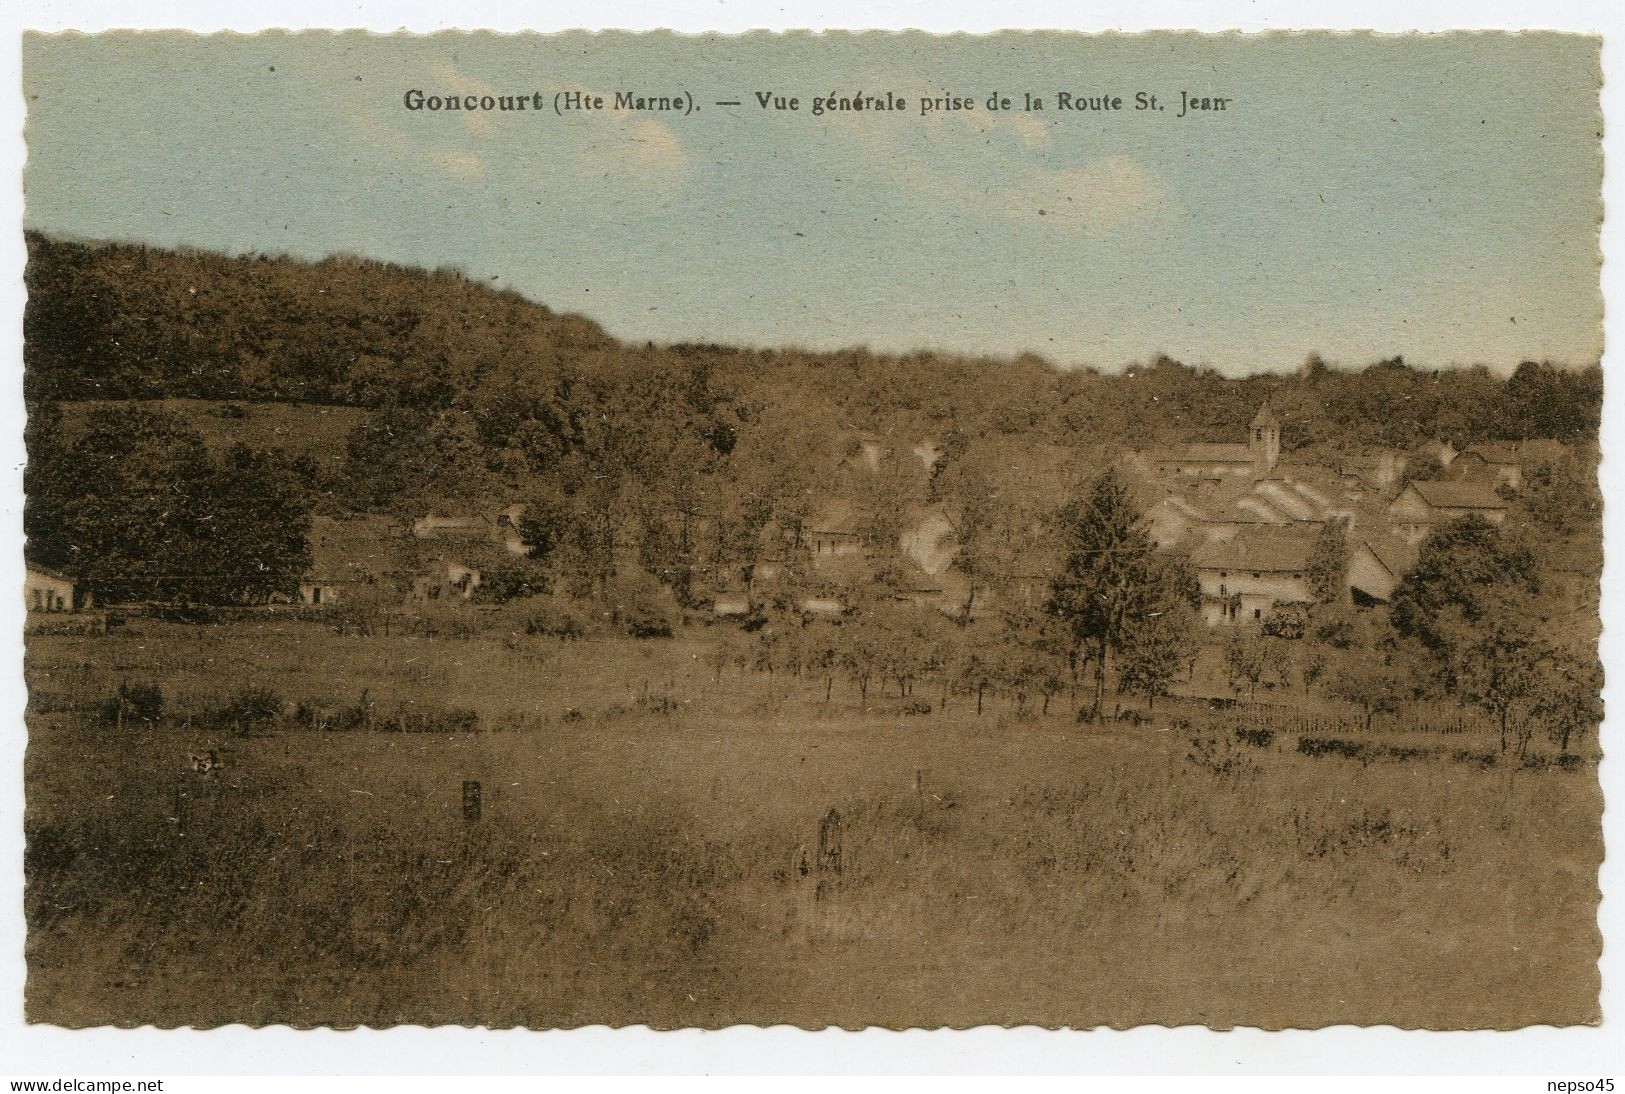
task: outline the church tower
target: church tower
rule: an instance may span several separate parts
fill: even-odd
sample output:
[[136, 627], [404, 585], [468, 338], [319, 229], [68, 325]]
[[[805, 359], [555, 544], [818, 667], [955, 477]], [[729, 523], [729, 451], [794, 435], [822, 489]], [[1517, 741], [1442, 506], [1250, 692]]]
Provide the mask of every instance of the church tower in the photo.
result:
[[1270, 472], [1278, 465], [1280, 444], [1280, 423], [1266, 401], [1249, 426], [1248, 447], [1258, 472]]

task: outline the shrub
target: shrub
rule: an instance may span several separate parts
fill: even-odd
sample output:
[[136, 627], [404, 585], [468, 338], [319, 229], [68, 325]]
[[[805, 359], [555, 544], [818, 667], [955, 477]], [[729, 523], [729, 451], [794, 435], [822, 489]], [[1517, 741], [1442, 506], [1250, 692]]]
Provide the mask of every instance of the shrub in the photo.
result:
[[1250, 728], [1239, 726], [1234, 729], [1235, 737], [1239, 742], [1259, 748], [1267, 748], [1272, 745], [1275, 737], [1274, 730], [1267, 728]]
[[1336, 738], [1302, 737], [1298, 740], [1297, 749], [1301, 754], [1312, 757], [1332, 754], [1354, 759], [1366, 759], [1367, 750], [1365, 745], [1359, 742]]
[[645, 575], [628, 575], [617, 580], [611, 591], [611, 622], [625, 633], [636, 638], [670, 637], [673, 632], [673, 602], [671, 594], [654, 579]]
[[574, 640], [584, 637], [587, 631], [587, 624], [580, 615], [566, 608], [555, 606], [544, 606], [526, 619], [524, 627], [526, 634], [547, 636], [567, 640]]
[[232, 724], [241, 732], [247, 732], [255, 727], [274, 720], [282, 714], [284, 705], [280, 696], [270, 689], [262, 687], [248, 687], [235, 692], [222, 707], [213, 713], [217, 719]]
[[154, 725], [162, 720], [165, 702], [161, 689], [157, 684], [131, 684], [123, 683], [116, 694], [103, 705], [102, 718], [108, 724], [128, 723], [134, 720]]
[[671, 620], [664, 613], [649, 605], [624, 605], [616, 609], [614, 621], [625, 633], [634, 638], [670, 638], [674, 632]]
[[482, 569], [480, 585], [474, 590], [473, 598], [477, 603], [492, 604], [503, 604], [515, 599], [532, 597], [548, 591], [546, 575], [540, 566], [528, 559], [513, 558], [500, 560]]
[[413, 706], [403, 707], [377, 724], [378, 729], [389, 732], [434, 733], [459, 733], [474, 732], [479, 729], [479, 718], [477, 712], [466, 708]]

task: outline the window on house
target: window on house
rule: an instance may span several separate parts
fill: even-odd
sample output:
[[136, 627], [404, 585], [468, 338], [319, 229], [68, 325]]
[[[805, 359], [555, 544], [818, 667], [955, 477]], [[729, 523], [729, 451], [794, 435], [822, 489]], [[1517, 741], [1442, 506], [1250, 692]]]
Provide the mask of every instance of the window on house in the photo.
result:
[[1253, 611], [1253, 617], [1256, 621], [1261, 619], [1262, 610], [1259, 608], [1255, 608]]
[[1257, 571], [1252, 572], [1252, 577], [1256, 579], [1261, 577], [1261, 572]]

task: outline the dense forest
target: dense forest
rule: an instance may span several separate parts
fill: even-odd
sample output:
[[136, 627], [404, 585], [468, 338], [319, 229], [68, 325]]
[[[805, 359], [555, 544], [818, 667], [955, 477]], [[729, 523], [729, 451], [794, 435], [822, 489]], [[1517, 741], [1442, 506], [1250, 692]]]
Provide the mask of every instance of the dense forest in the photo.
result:
[[[750, 570], [771, 531], [793, 540], [822, 503], [843, 497], [872, 543], [895, 542], [902, 511], [912, 502], [944, 502], [958, 519], [962, 539], [1020, 545], [1024, 530], [1120, 450], [1180, 441], [1237, 439], [1266, 398], [1287, 423], [1283, 446], [1304, 455], [1534, 437], [1593, 443], [1600, 425], [1601, 369], [1528, 362], [1504, 379], [1481, 367], [1421, 371], [1396, 358], [1345, 369], [1311, 358], [1296, 372], [1230, 379], [1165, 358], [1112, 373], [1056, 367], [1034, 356], [1000, 360], [942, 355], [619, 343], [585, 317], [566, 315], [446, 269], [429, 272], [344, 256], [317, 262], [63, 241], [30, 234], [25, 323], [25, 392], [31, 408], [28, 530], [32, 559], [66, 567], [85, 556], [122, 502], [97, 497], [119, 483], [151, 502], [184, 470], [192, 492], [245, 497], [244, 476], [268, 476], [281, 513], [301, 492], [312, 512], [417, 515], [437, 506], [487, 510], [525, 502], [529, 539], [558, 560], [573, 559], [576, 585], [605, 580], [611, 543], [638, 543], [642, 564], [683, 595], [695, 573]], [[205, 454], [180, 420], [115, 414], [117, 403], [168, 399], [357, 408], [338, 463], [320, 467], [270, 450]], [[928, 438], [946, 458], [893, 476], [851, 475], [852, 454], [865, 433], [887, 440], [901, 454]], [[91, 400], [100, 407], [87, 428], [63, 429], [55, 407]], [[220, 543], [197, 546], [201, 557], [234, 553]], [[100, 474], [122, 452], [118, 475]], [[176, 511], [151, 503], [172, 525]]]
[[1295, 427], [1286, 443], [1354, 448], [1447, 439], [1460, 445], [1494, 439], [1595, 437], [1599, 422], [1601, 379], [1598, 367], [1564, 369], [1530, 361], [1505, 380], [1480, 367], [1424, 371], [1395, 359], [1332, 369], [1312, 356], [1297, 373], [1232, 380], [1164, 358], [1117, 373], [1056, 369], [1035, 356], [1003, 361], [922, 353], [889, 357], [857, 349], [833, 352], [618, 343], [590, 321], [469, 280], [452, 269], [429, 272], [341, 256], [315, 263], [59, 241], [33, 233], [29, 238], [26, 396], [32, 400], [191, 398], [300, 401], [471, 415], [485, 444], [509, 446], [541, 460], [592, 444], [590, 417], [644, 413], [661, 406], [687, 415], [709, 444], [725, 449], [733, 432], [750, 426], [755, 407], [788, 398], [811, 418], [890, 433], [900, 419], [923, 432], [1024, 433], [1062, 444], [1103, 434], [1139, 443], [1235, 436], [1267, 395]]

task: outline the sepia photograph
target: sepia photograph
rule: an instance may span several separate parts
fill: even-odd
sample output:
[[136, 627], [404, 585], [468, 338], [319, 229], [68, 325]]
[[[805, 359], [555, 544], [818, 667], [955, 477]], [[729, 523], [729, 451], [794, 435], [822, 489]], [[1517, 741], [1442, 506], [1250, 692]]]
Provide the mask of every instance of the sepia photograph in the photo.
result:
[[1499, 1030], [1600, 1024], [1602, 796], [1602, 38], [1574, 33], [434, 34], [125, 32], [26, 34], [23, 324], [26, 750], [22, 821], [27, 1022], [58, 1027], [330, 1027], [959, 1029], [974, 1026]]

